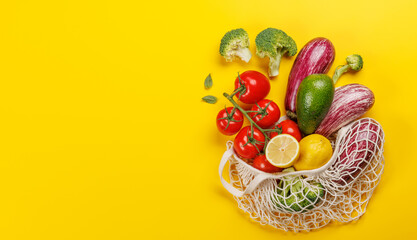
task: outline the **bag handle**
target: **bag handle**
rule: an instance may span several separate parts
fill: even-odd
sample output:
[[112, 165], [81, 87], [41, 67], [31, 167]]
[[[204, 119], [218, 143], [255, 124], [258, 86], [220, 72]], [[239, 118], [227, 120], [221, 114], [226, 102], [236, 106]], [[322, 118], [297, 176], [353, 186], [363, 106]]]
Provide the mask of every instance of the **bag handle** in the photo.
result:
[[[311, 170], [306, 170], [294, 172], [276, 174], [258, 173], [252, 181], [246, 187], [245, 191], [241, 191], [237, 189], [223, 178], [222, 174], [224, 170], [225, 165], [234, 154], [233, 147], [233, 142], [229, 141], [226, 143], [227, 149], [222, 158], [220, 162], [219, 169], [219, 174], [221, 182], [226, 189], [235, 197], [242, 197], [243, 195], [252, 193], [256, 189], [260, 183], [266, 179], [279, 179], [286, 176], [298, 176], [302, 175], [311, 176], [317, 176], [321, 174], [331, 166], [336, 160], [338, 153], [341, 141], [349, 128], [351, 124], [339, 129], [335, 145], [336, 147], [331, 159], [323, 166], [317, 169]], [[286, 118], [281, 117], [280, 121]]]
[[262, 181], [269, 177], [267, 176], [262, 174], [258, 174], [251, 182], [246, 188], [243, 192], [237, 189], [223, 178], [223, 174], [224, 168], [226, 164], [232, 156], [234, 154], [233, 147], [232, 149], [233, 144], [230, 140], [228, 143], [227, 141], [227, 151], [224, 153], [220, 162], [219, 169], [219, 174], [222, 185], [234, 196], [237, 197], [242, 197], [243, 195], [252, 193]]

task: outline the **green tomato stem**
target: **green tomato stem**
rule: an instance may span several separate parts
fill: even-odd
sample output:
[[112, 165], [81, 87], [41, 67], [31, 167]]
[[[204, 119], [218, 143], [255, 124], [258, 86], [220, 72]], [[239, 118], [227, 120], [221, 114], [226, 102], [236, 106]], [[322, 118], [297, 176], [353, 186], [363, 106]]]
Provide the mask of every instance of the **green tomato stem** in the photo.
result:
[[242, 84], [242, 85], [233, 92], [230, 96], [233, 98], [233, 96], [234, 96], [238, 93], [245, 89], [246, 89], [245, 85]]
[[260, 130], [264, 136], [265, 137], [264, 152], [266, 148], [266, 143], [269, 138], [267, 135], [267, 132], [269, 131], [264, 130], [256, 124], [253, 120], [244, 109], [243, 109], [235, 102], [233, 98], [233, 93], [232, 95], [226, 94], [228, 93], [223, 93], [224, 96], [232, 103], [234, 107], [241, 111], [244, 116], [248, 119], [251, 124], [251, 129], [252, 129], [251, 133], [251, 137], [253, 137], [253, 126], [254, 126]]

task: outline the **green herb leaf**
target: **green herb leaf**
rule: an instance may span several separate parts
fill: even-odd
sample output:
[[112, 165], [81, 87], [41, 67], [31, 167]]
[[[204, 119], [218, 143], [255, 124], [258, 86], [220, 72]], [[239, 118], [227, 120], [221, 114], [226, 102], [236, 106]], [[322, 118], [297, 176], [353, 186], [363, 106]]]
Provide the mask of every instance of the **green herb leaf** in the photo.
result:
[[207, 103], [211, 104], [215, 104], [217, 102], [217, 98], [215, 96], [209, 95], [204, 97], [201, 99]]
[[205, 88], [208, 89], [212, 87], [213, 83], [211, 76], [211, 74], [209, 74], [206, 78], [204, 84]]

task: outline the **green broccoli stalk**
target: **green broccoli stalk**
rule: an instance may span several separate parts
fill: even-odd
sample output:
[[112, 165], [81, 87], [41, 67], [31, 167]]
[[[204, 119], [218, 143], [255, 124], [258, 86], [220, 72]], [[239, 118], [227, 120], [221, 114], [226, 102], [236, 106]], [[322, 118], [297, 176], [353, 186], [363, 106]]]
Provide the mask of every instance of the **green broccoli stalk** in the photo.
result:
[[270, 60], [269, 63], [269, 76], [273, 77], [279, 75], [279, 68], [282, 56], [284, 55], [293, 56], [297, 53], [297, 47], [295, 41], [283, 31], [273, 28], [267, 28], [258, 34], [255, 40], [256, 46], [256, 53], [259, 57], [263, 58], [267, 56]]
[[249, 37], [247, 33], [244, 29], [240, 28], [236, 29], [230, 31], [225, 34], [221, 40], [220, 47], [220, 54], [225, 58], [227, 62], [231, 62], [237, 57], [246, 62], [250, 60], [252, 55], [249, 49]]
[[350, 69], [354, 71], [360, 71], [363, 67], [363, 60], [361, 56], [357, 54], [352, 54], [354, 55], [349, 55], [346, 59], [347, 64], [345, 65], [341, 65], [337, 67], [333, 76], [334, 85], [336, 83], [342, 74], [350, 70]]
[[[276, 191], [276, 195], [273, 195], [272, 200], [278, 208], [283, 208], [280, 206], [285, 206], [284, 209], [291, 212], [304, 212], [308, 210], [313, 209], [316, 204], [323, 198], [324, 194], [324, 187], [318, 182], [303, 182], [301, 176], [289, 176], [285, 177], [280, 181], [279, 186]], [[295, 168], [287, 168], [282, 172], [293, 172]], [[277, 204], [279, 200], [281, 204]]]

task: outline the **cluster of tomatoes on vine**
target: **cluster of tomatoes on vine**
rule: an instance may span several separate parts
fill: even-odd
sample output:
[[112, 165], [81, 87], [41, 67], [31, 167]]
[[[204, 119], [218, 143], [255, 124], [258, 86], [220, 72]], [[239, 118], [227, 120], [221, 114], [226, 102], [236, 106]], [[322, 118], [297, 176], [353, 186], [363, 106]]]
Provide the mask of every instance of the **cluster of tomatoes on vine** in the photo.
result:
[[[276, 172], [281, 170], [267, 161], [264, 152], [266, 145], [270, 139], [282, 133], [289, 134], [296, 138], [299, 142], [301, 139], [301, 134], [296, 123], [290, 119], [282, 121], [278, 124], [281, 114], [281, 112], [277, 104], [273, 101], [265, 98], [270, 93], [270, 83], [268, 78], [260, 72], [254, 71], [247, 71], [238, 75], [235, 81], [235, 91], [231, 94], [224, 93], [223, 95], [232, 103], [233, 107], [226, 107], [218, 113], [216, 120], [217, 128], [222, 134], [230, 136], [237, 133], [234, 142], [234, 150], [237, 155], [244, 159], [253, 159], [253, 167], [266, 172]], [[233, 98], [235, 95], [240, 102], [247, 104], [252, 104], [251, 110], [245, 110], [237, 104]], [[251, 124], [242, 128], [245, 116]]]

